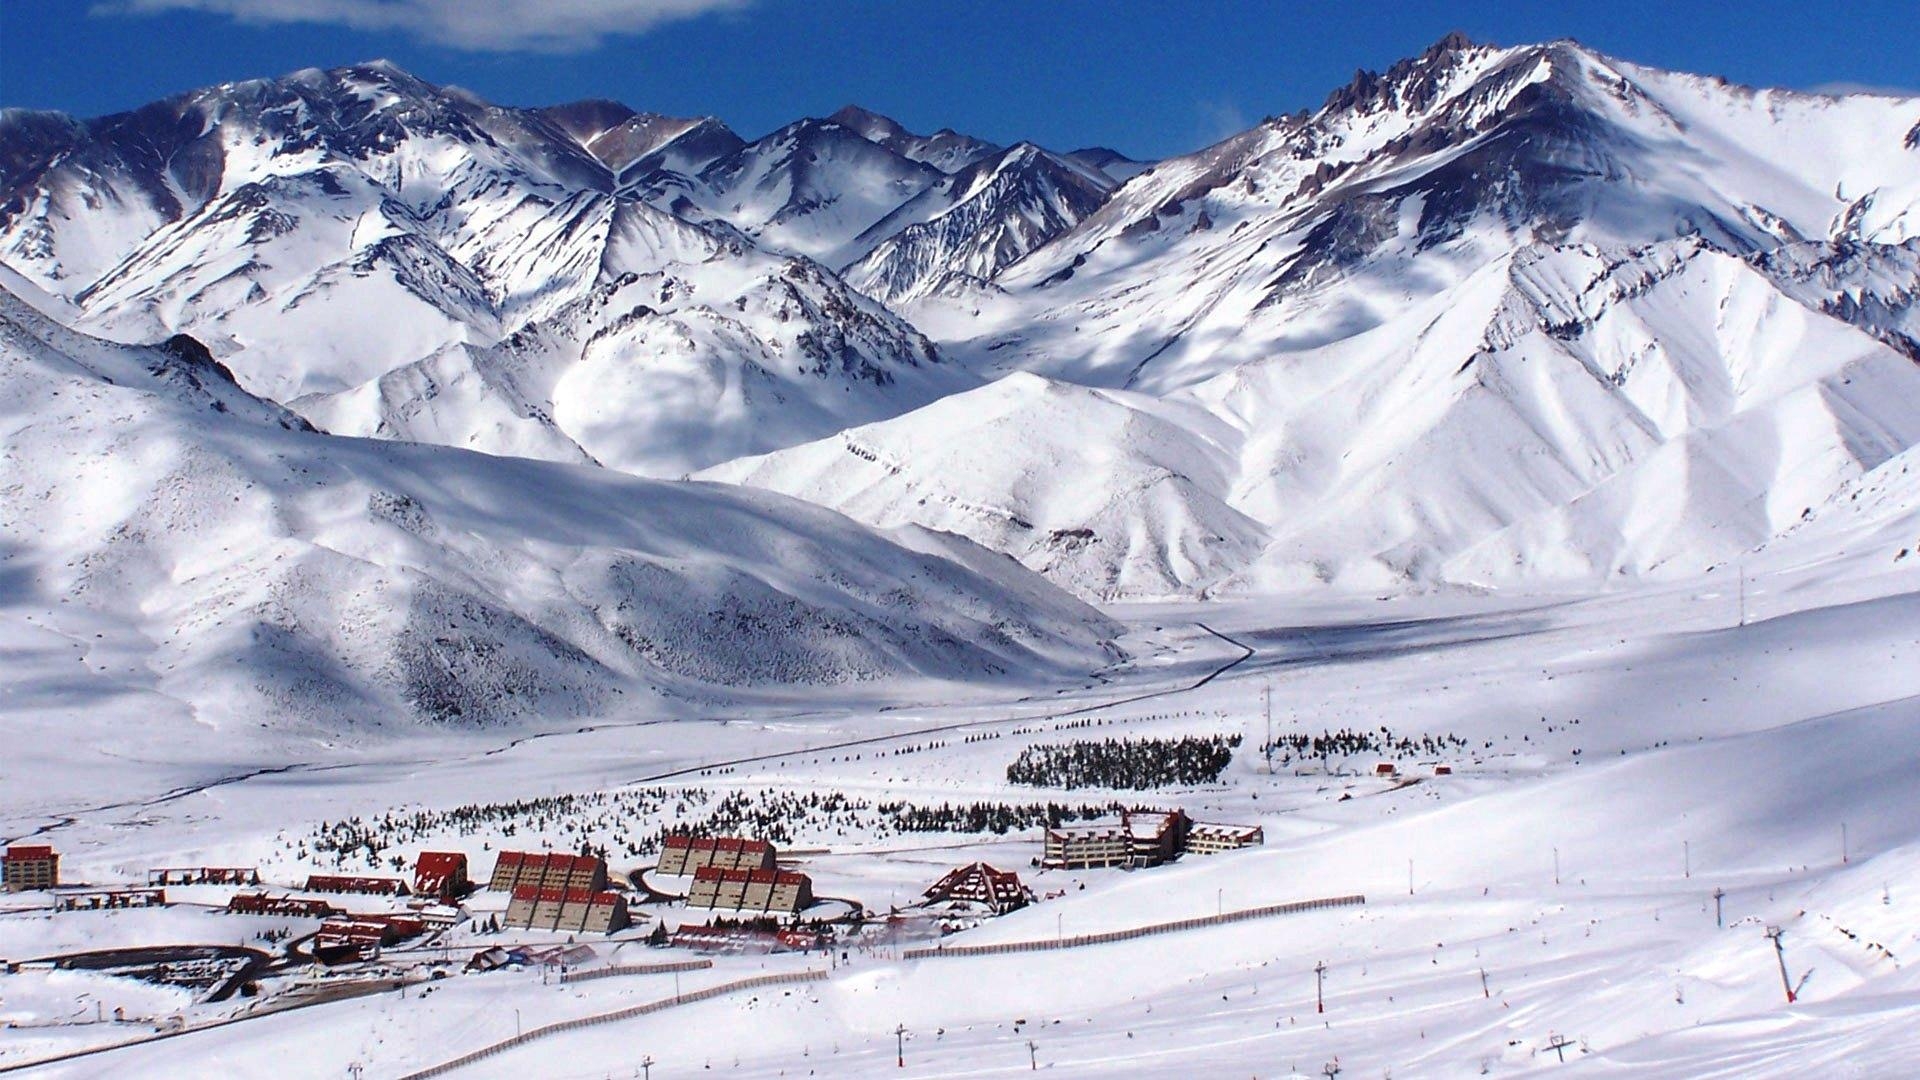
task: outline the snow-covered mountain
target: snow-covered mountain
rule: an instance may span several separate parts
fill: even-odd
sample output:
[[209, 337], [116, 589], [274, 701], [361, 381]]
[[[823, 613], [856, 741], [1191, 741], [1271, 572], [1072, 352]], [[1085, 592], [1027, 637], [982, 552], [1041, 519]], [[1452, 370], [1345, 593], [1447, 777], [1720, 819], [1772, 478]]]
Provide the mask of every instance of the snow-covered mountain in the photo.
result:
[[966, 536], [1015, 558], [1085, 596], [1173, 595], [1239, 570], [1257, 556], [1266, 535], [1260, 524], [1228, 504], [1242, 432], [1198, 407], [1119, 391], [1092, 389], [1022, 373], [889, 421], [851, 429], [826, 439], [761, 457], [742, 459], [699, 474], [703, 478], [774, 488], [879, 524], [916, 523]]
[[[0, 260], [76, 307], [75, 326], [125, 342], [147, 342], [186, 332], [205, 342], [249, 391], [285, 404], [333, 432], [407, 438], [669, 475], [882, 418], [978, 383], [946, 363], [918, 331], [802, 255], [820, 222], [845, 220], [849, 238], [942, 174], [832, 123], [806, 121], [749, 145], [713, 120], [680, 120], [597, 101], [537, 110], [501, 109], [378, 63], [215, 87], [97, 121], [9, 110], [0, 121]], [[762, 215], [750, 205], [679, 215], [648, 202], [678, 182], [714, 199], [775, 199]], [[868, 164], [908, 179], [901, 188], [859, 173]]]
[[856, 105], [847, 105], [827, 119], [852, 130], [866, 139], [912, 161], [930, 165], [941, 172], [951, 174], [998, 152], [1000, 148], [988, 142], [944, 128], [928, 136], [915, 135], [896, 121]]
[[869, 229], [867, 235], [885, 238], [846, 270], [849, 282], [870, 296], [901, 306], [924, 296], [968, 287], [991, 288], [990, 282], [1019, 261], [1069, 230], [1103, 204], [1117, 185], [1105, 172], [1025, 142], [1004, 152], [981, 159], [903, 205]]
[[1379, 327], [1343, 340], [1235, 368], [1165, 398], [1084, 388], [1020, 375], [877, 425], [715, 470], [711, 475], [783, 490], [880, 523], [914, 521], [970, 535], [1091, 596], [1161, 595], [1197, 589], [1295, 587], [1323, 580], [1373, 588], [1423, 580], [1507, 584], [1550, 577], [1609, 578], [1669, 571], [1698, 572], [1781, 533], [1840, 487], [1920, 442], [1920, 367], [1871, 333], [1789, 296], [1756, 264], [1695, 238], [1662, 242], [1621, 258], [1594, 246], [1530, 244]]
[[1001, 369], [1025, 367], [1086, 382], [1162, 391], [1195, 383], [1244, 362], [1347, 338], [1401, 316], [1412, 301], [1449, 289], [1524, 244], [1588, 243], [1616, 249], [1692, 235], [1739, 255], [1800, 243], [1901, 244], [1920, 228], [1920, 101], [1871, 95], [1837, 97], [1752, 89], [1632, 65], [1568, 42], [1496, 49], [1453, 36], [1383, 74], [1363, 73], [1313, 113], [1277, 117], [1199, 153], [1165, 161], [1137, 177], [1088, 220], [996, 282], [1021, 302], [990, 308], [953, 349]]
[[615, 101], [589, 100], [537, 110], [539, 116], [557, 126], [610, 171], [622, 183], [660, 168], [687, 173], [739, 148], [744, 142], [720, 121], [712, 117], [684, 118], [639, 112]]
[[855, 240], [900, 204], [920, 194], [944, 175], [939, 169], [907, 157], [835, 120], [806, 119], [794, 122], [707, 165], [691, 178], [666, 173], [634, 189], [637, 195], [690, 220], [725, 222], [770, 249], [803, 255], [836, 266], [861, 253], [853, 247]]
[[[898, 293], [871, 266], [917, 237], [906, 229], [849, 272], [853, 282], [896, 301], [955, 358], [990, 376], [1017, 371], [1157, 397], [1179, 421], [1143, 443], [1091, 420], [1090, 395], [1029, 394], [1018, 436], [996, 430], [990, 464], [901, 451], [951, 421], [946, 404], [716, 472], [890, 521], [912, 520], [965, 532], [1093, 596], [1290, 587], [1331, 580], [1370, 588], [1433, 582], [1500, 584], [1568, 577], [1599, 581], [1703, 569], [1791, 529], [1802, 514], [1920, 438], [1920, 368], [1915, 368], [1920, 99], [1759, 91], [1630, 65], [1567, 42], [1502, 50], [1453, 36], [1383, 74], [1363, 73], [1313, 113], [1279, 117], [1197, 154], [1162, 162], [1133, 179], [1060, 236], [972, 287], [917, 282]], [[1103, 573], [1065, 565], [1030, 535], [1004, 536], [1007, 514], [1105, 550]], [[1090, 508], [1036, 479], [1058, 466], [1067, 431], [1083, 486], [1109, 497]], [[1169, 463], [1192, 493], [1173, 504], [1133, 481]], [[858, 442], [894, 471], [833, 448]], [[1195, 560], [1196, 537], [1216, 558]]]
[[408, 720], [475, 725], [598, 714], [658, 693], [712, 697], [720, 688], [907, 679], [1025, 678], [1090, 670], [1112, 660], [1110, 622], [1007, 560], [955, 538], [909, 527], [882, 533], [795, 500], [723, 486], [638, 480], [614, 472], [316, 433], [291, 412], [247, 394], [197, 343], [183, 336], [158, 347], [119, 346], [60, 327], [57, 297], [28, 302], [0, 289], [1, 546], [9, 579], [33, 583], [9, 593], [0, 618], [74, 620], [83, 612], [142, 641], [139, 671], [100, 674], [100, 683], [182, 700], [209, 725], [269, 718], [329, 731]]
[[1574, 578], [1602, 581], [1700, 569], [1795, 530], [1799, 517], [1914, 445], [1920, 349], [1920, 99], [1760, 90], [1638, 66], [1565, 41], [1501, 49], [1451, 36], [1383, 73], [1362, 73], [1313, 111], [1275, 117], [1203, 151], [1147, 165], [1099, 148], [1064, 153], [940, 132], [925, 137], [856, 106], [745, 141], [712, 118], [676, 119], [597, 100], [535, 110], [501, 109], [379, 64], [215, 88], [100, 121], [13, 111], [0, 120], [0, 258], [64, 303], [72, 326], [133, 343], [190, 333], [251, 392], [332, 432], [429, 442], [661, 476], [702, 475], [777, 489], [885, 526], [910, 523], [964, 534], [1095, 598], [1342, 583], [1382, 588]]

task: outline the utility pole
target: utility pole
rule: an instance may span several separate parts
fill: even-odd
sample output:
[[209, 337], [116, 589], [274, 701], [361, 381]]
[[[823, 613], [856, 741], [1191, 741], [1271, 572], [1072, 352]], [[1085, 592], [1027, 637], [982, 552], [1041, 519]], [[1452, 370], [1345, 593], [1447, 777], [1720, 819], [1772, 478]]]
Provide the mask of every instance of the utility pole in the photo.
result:
[[1786, 962], [1784, 957], [1783, 930], [1777, 926], [1767, 927], [1766, 935], [1772, 942], [1775, 949], [1787, 1002], [1791, 1004], [1797, 1000], [1797, 996], [1792, 986]]
[[906, 1031], [903, 1023], [896, 1026], [895, 1032], [897, 1043], [897, 1067], [904, 1068], [904, 1035]]
[[643, 1057], [641, 1064], [643, 1071], [643, 1080], [650, 1080], [650, 1073], [651, 1065], [656, 1062], [649, 1054]]
[[1842, 859], [1843, 865], [1850, 863], [1850, 853], [1849, 853], [1847, 824], [1842, 821], [1841, 826], [1842, 852]]
[[1558, 886], [1561, 882], [1560, 862], [1558, 849], [1556, 845], [1552, 850], [1553, 852], [1554, 874], [1554, 883]]
[[1324, 974], [1329, 969], [1323, 960], [1318, 962], [1315, 969], [1316, 977], [1316, 1013], [1324, 1013]]
[[1483, 998], [1490, 999], [1490, 989], [1488, 983], [1488, 976], [1483, 966], [1479, 971], [1480, 980], [1483, 987]]
[[1691, 875], [1690, 848], [1690, 841], [1683, 840], [1683, 857], [1684, 877], [1690, 879]]
[[1266, 734], [1265, 748], [1264, 752], [1266, 761], [1267, 771], [1270, 776], [1274, 774], [1273, 761], [1273, 736], [1271, 698], [1271, 683], [1269, 679], [1263, 687], [1263, 694]]
[[1409, 857], [1408, 864], [1408, 891], [1410, 896], [1414, 894], [1415, 890], [1414, 885], [1414, 860]]
[[1030, 1055], [1030, 1071], [1037, 1071], [1037, 1044], [1030, 1039], [1025, 1043]]
[[1716, 924], [1717, 928], [1724, 928], [1724, 924], [1722, 902], [1725, 894], [1723, 889], [1717, 887], [1712, 895], [1715, 903], [1716, 915]]
[[1744, 627], [1747, 623], [1747, 610], [1746, 577], [1744, 571], [1744, 561], [1737, 562], [1739, 605], [1739, 626]]

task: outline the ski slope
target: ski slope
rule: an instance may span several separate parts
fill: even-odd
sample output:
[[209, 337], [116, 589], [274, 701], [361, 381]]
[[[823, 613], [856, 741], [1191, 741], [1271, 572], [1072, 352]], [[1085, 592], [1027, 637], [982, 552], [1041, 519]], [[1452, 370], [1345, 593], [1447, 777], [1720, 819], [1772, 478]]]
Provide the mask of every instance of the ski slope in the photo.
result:
[[[800, 834], [793, 841], [822, 894], [905, 904], [946, 868], [978, 857], [1017, 870], [1050, 899], [947, 940], [970, 944], [1092, 933], [1325, 895], [1365, 893], [1367, 905], [1058, 952], [906, 961], [886, 946], [854, 953], [819, 983], [747, 993], [556, 1037], [454, 1075], [618, 1076], [650, 1055], [656, 1075], [895, 1075], [893, 1028], [904, 1024], [910, 1075], [1010, 1075], [1036, 1063], [1069, 1076], [1315, 1075], [1336, 1056], [1347, 1073], [1434, 1076], [1519, 1075], [1560, 1067], [1548, 1040], [1562, 1034], [1575, 1073], [1669, 1076], [1895, 1075], [1912, 1050], [1920, 852], [1915, 836], [1916, 564], [1849, 544], [1817, 554], [1811, 540], [1794, 560], [1762, 553], [1747, 565], [1744, 627], [1733, 583], [1708, 579], [1590, 599], [1573, 594], [1389, 601], [1360, 618], [1359, 599], [1122, 608], [1137, 661], [1102, 685], [1045, 701], [840, 707], [816, 693], [803, 717], [763, 707], [721, 719], [599, 729], [510, 745], [484, 733], [450, 736], [421, 758], [418, 745], [355, 748], [324, 771], [261, 776], [167, 801], [77, 813], [54, 831], [83, 874], [103, 879], [158, 860], [258, 861], [275, 878], [300, 866], [284, 843], [307, 821], [351, 812], [626, 785], [749, 751], [764, 761], [666, 782], [721, 791], [821, 791], [918, 801], [1049, 796], [1007, 786], [1000, 772], [1019, 747], [1075, 737], [1237, 731], [1249, 737], [1223, 784], [1154, 793], [1064, 792], [1181, 805], [1200, 819], [1261, 823], [1266, 846], [1142, 871], [1033, 872], [1034, 836]], [[670, 975], [553, 986], [531, 971], [456, 977], [403, 998], [392, 992], [234, 1024], [29, 1074], [81, 1076], [108, 1063], [154, 1075], [278, 1065], [294, 1076], [334, 1076], [350, 1062], [393, 1076], [514, 1033], [515, 1013], [525, 1028], [672, 996]], [[1431, 776], [1431, 761], [1401, 763], [1413, 784], [1369, 777], [1374, 757], [1268, 772], [1258, 751], [1267, 686], [1278, 732], [1386, 725], [1396, 734], [1462, 736], [1453, 776]], [[70, 935], [196, 935], [227, 917], [127, 912], [101, 918], [121, 930], [83, 930], [78, 916], [0, 916], [0, 941], [58, 942]], [[823, 964], [803, 957], [722, 957], [682, 989]], [[1197, 690], [1180, 690], [1240, 653], [1182, 621], [1199, 615], [1255, 655]], [[875, 735], [918, 751], [847, 758], [825, 744]], [[1780, 926], [1799, 1002], [1787, 1005], [1765, 927]], [[638, 945], [596, 945], [606, 963], [659, 958]], [[1327, 1013], [1313, 1012], [1314, 965], [1325, 961]], [[487, 865], [480, 836], [443, 839]], [[52, 1046], [44, 1036], [18, 1036], [14, 1057]], [[299, 1063], [283, 1061], [289, 1039], [311, 1049]], [[13, 831], [37, 819], [8, 808]]]

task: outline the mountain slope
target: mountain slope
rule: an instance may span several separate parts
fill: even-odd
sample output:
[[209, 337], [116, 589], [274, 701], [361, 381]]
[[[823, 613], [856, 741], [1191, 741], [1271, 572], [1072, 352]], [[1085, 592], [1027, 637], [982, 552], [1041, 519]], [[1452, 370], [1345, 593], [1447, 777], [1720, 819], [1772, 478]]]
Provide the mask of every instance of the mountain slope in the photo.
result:
[[1920, 367], [1867, 332], [1788, 295], [1761, 268], [1694, 238], [1621, 253], [1587, 245], [1530, 245], [1373, 331], [1246, 365], [1164, 399], [1059, 386], [1022, 375], [868, 428], [714, 470], [709, 475], [801, 495], [873, 522], [911, 521], [961, 532], [1014, 556], [1084, 595], [1149, 597], [1203, 591], [1263, 591], [1333, 583], [1360, 588], [1608, 580], [1700, 572], [1785, 532], [1839, 488], [1920, 443]]
[[[212, 88], [85, 124], [45, 114], [9, 113], [0, 125], [7, 198], [0, 212], [0, 255], [32, 281], [76, 305], [75, 326], [122, 341], [142, 343], [185, 332], [204, 342], [247, 387], [338, 433], [412, 439], [667, 475], [809, 439], [920, 405], [977, 381], [949, 367], [913, 328], [853, 292], [825, 268], [760, 248], [723, 220], [695, 224], [613, 190], [635, 172], [659, 178], [726, 157], [745, 170], [744, 143], [710, 121], [680, 121], [598, 101], [533, 111], [496, 108], [461, 92], [431, 86], [383, 63]], [[938, 174], [833, 125], [816, 125], [820, 145], [899, 164], [912, 176]], [[788, 172], [824, 203], [840, 202], [833, 170], [791, 162]]]
[[1017, 375], [900, 417], [769, 455], [735, 461], [700, 474], [706, 478], [780, 490], [883, 527], [912, 523], [959, 534], [1010, 555], [1084, 597], [1107, 598], [1173, 595], [1236, 570], [1256, 556], [1265, 538], [1260, 526], [1223, 501], [1232, 479], [1238, 434], [1198, 409]]
[[630, 174], [665, 168], [686, 172], [741, 146], [743, 142], [721, 123], [711, 117], [683, 118], [636, 111], [615, 101], [589, 100], [535, 110], [537, 115], [557, 126], [623, 182]]
[[930, 187], [944, 175], [939, 169], [907, 157], [834, 120], [805, 119], [786, 126], [704, 166], [691, 180], [670, 176], [634, 190], [637, 195], [662, 208], [695, 221], [722, 221], [773, 251], [805, 256], [838, 266], [861, 253], [851, 248], [855, 239], [898, 206]]
[[1914, 445], [1911, 374], [1920, 351], [1920, 99], [1760, 90], [1638, 66], [1565, 41], [1501, 49], [1453, 36], [1381, 73], [1362, 72], [1313, 111], [1276, 117], [1200, 152], [1142, 166], [1109, 151], [998, 147], [947, 131], [924, 137], [853, 106], [746, 142], [714, 120], [670, 118], [596, 100], [537, 110], [503, 109], [378, 64], [216, 87], [94, 122], [16, 110], [0, 118], [0, 251], [68, 325], [133, 343], [191, 334], [246, 389], [332, 432], [428, 442], [673, 478], [697, 471], [802, 495], [880, 524], [919, 523], [976, 538], [1092, 597], [1154, 596], [1343, 583], [1366, 588], [1628, 578], [1704, 567], [1795, 530], [1799, 517]]
[[867, 235], [884, 237], [867, 255], [846, 269], [849, 284], [888, 304], [903, 305], [958, 282], [987, 283], [1034, 251], [1063, 234], [1103, 204], [1117, 185], [1105, 174], [1025, 143], [972, 165], [903, 206], [870, 229]]
[[73, 334], [8, 293], [0, 294], [0, 422], [7, 430], [0, 484], [8, 492], [0, 532], [10, 574], [33, 584], [9, 597], [5, 618], [88, 618], [141, 641], [139, 669], [99, 676], [90, 693], [147, 692], [186, 702], [201, 722], [218, 726], [267, 720], [329, 731], [416, 721], [469, 725], [561, 720], [638, 705], [651, 692], [712, 697], [728, 688], [893, 679], [1041, 678], [1108, 662], [1112, 624], [1012, 565], [951, 540], [909, 531], [886, 536], [804, 503], [709, 485], [661, 484], [580, 468], [316, 434], [289, 413], [244, 393], [190, 340], [164, 349], [129, 348]]
[[1638, 67], [1566, 42], [1501, 49], [1454, 37], [1380, 75], [1364, 73], [1313, 113], [1278, 117], [1202, 152], [1162, 162], [1131, 181], [1087, 220], [995, 282], [1016, 300], [990, 307], [958, 340], [942, 339], [960, 358], [1000, 370], [1022, 367], [1084, 382], [1162, 392], [1190, 385], [1271, 352], [1323, 345], [1381, 325], [1415, 301], [1456, 285], [1493, 260], [1532, 242], [1637, 246], [1682, 236], [1699, 236], [1730, 252], [1751, 253], [1801, 241], [1900, 244], [1913, 235], [1912, 209], [1920, 190], [1920, 147], [1908, 138], [1920, 120], [1920, 101], [1872, 96], [1834, 97], [1756, 90]]
[[1584, 246], [1524, 249], [1377, 331], [1295, 356], [1246, 367], [1196, 388], [1195, 395], [1252, 430], [1235, 504], [1275, 526], [1275, 538], [1245, 584], [1341, 578], [1384, 584], [1408, 578], [1498, 584], [1553, 578], [1602, 582], [1624, 576], [1696, 572], [1778, 534], [1832, 489], [1920, 441], [1920, 369], [1864, 332], [1794, 302], [1751, 265], [1698, 241], [1673, 241], [1624, 255]]
[[944, 173], [952, 174], [998, 152], [1000, 148], [990, 143], [944, 128], [930, 136], [915, 135], [890, 118], [853, 105], [847, 105], [827, 119], [849, 128], [868, 140], [910, 160], [930, 165]]

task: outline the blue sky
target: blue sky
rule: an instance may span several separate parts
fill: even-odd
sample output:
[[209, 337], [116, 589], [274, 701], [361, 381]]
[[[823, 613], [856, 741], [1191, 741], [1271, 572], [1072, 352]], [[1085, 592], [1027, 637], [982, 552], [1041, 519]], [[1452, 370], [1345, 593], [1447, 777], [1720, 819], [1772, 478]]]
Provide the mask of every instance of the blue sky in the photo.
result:
[[201, 85], [384, 56], [432, 82], [459, 84], [501, 104], [539, 104], [602, 96], [663, 113], [717, 115], [750, 139], [794, 118], [858, 102], [925, 132], [946, 125], [1004, 143], [1024, 137], [1061, 150], [1100, 143], [1143, 158], [1188, 151], [1270, 115], [1316, 105], [1359, 67], [1380, 69], [1455, 29], [1502, 45], [1568, 36], [1628, 59], [1761, 85], [1920, 88], [1920, 14], [1913, 0], [1860, 0], [1845, 4], [1533, 0], [1527, 3], [1475, 4], [1398, 0], [1309, 3], [936, 0], [145, 0], [0, 0], [0, 103], [98, 116]]

